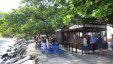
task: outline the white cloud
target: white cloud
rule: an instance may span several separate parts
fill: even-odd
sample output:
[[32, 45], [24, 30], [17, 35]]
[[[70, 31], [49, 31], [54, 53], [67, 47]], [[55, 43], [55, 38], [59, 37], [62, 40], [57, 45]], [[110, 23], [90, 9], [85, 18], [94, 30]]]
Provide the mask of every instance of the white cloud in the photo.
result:
[[16, 8], [14, 9], [18, 8], [19, 4], [21, 0], [0, 0], [0, 11], [4, 11], [7, 12], [11, 11], [12, 8]]

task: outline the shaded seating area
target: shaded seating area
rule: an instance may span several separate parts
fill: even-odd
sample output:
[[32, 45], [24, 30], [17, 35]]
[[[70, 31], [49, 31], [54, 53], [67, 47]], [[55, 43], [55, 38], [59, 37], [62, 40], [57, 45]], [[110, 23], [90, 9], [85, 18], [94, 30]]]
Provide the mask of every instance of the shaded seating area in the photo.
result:
[[[43, 53], [47, 55], [50, 54], [56, 54], [63, 55], [64, 53], [64, 52], [61, 48], [60, 50], [59, 43], [53, 43], [49, 45], [49, 47], [48, 49], [46, 45], [44, 46], [41, 44], [42, 45], [40, 49], [42, 52]], [[47, 48], [42, 48], [45, 47]]]
[[[103, 41], [102, 44], [103, 42], [102, 46], [103, 44], [103, 49], [108, 49], [107, 36], [107, 27], [106, 26], [108, 25], [104, 24], [100, 23], [101, 24], [97, 23], [91, 23], [91, 24], [77, 25], [75, 25], [71, 27], [68, 29], [63, 30], [59, 31], [57, 31], [56, 30], [56, 37], [59, 39], [60, 44], [64, 46], [65, 49], [73, 52], [75, 51], [77, 54], [77, 49], [81, 50], [83, 55], [83, 39], [82, 39], [84, 34], [86, 34], [89, 38], [88, 39], [88, 43], [89, 51], [92, 50], [93, 52], [94, 54], [96, 49], [97, 51], [98, 49], [98, 44], [97, 40], [96, 43], [92, 46], [90, 43], [90, 38], [92, 34], [96, 37], [96, 41], [98, 37], [98, 34], [101, 34], [102, 36]], [[57, 36], [57, 35], [61, 35], [59, 36]], [[74, 49], [76, 50], [73, 50]]]
[[64, 52], [64, 51], [60, 49], [59, 44], [56, 44], [54, 43], [50, 45], [50, 48], [45, 50], [45, 53], [48, 54], [62, 54], [63, 56]]

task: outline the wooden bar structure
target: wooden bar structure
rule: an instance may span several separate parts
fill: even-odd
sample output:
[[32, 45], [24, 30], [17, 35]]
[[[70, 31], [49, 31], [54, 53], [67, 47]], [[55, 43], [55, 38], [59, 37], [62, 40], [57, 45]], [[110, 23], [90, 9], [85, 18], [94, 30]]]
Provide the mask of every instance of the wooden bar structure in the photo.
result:
[[[83, 47], [82, 49], [83, 45], [82, 38], [84, 33], [88, 35], [94, 34], [97, 39], [97, 35], [100, 34], [102, 35], [103, 41], [103, 49], [108, 49], [107, 36], [107, 25], [106, 24], [98, 23], [89, 23], [91, 24], [86, 24], [82, 25], [78, 24], [80, 25], [76, 25], [72, 26], [68, 29], [57, 31], [56, 32], [56, 37], [62, 46], [63, 44], [67, 51], [68, 50], [73, 52], [73, 48], [75, 48], [75, 52], [77, 53], [77, 49], [78, 49], [82, 50], [82, 54], [83, 52]], [[96, 41], [93, 52], [94, 54], [94, 50], [97, 50], [98, 49], [98, 45]], [[90, 44], [89, 45], [90, 47]]]

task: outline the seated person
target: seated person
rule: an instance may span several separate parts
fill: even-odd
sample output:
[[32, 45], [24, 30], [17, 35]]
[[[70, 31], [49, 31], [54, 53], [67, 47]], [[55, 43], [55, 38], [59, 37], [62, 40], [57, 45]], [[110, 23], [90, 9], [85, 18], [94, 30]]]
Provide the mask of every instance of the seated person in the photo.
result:
[[51, 43], [51, 46], [55, 46], [59, 47], [59, 42], [58, 44], [57, 39], [56, 41], [54, 37]]
[[63, 50], [59, 49], [59, 43], [54, 39], [56, 38], [53, 38], [50, 45], [49, 46], [49, 50], [48, 48], [47, 53], [54, 54], [63, 54], [65, 52]]

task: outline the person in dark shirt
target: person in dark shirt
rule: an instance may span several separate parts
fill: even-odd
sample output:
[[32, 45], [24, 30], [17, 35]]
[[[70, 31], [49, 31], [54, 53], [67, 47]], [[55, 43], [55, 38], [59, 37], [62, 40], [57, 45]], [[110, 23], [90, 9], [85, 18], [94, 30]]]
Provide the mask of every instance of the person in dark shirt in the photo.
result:
[[34, 40], [36, 43], [36, 36], [34, 36]]
[[66, 33], [64, 33], [64, 36], [63, 41], [68, 41], [68, 38]]
[[101, 55], [102, 53], [102, 49], [103, 51], [102, 46], [102, 38], [100, 33], [98, 36], [98, 48]]
[[68, 46], [67, 45], [68, 38], [66, 33], [64, 33], [63, 42], [64, 47]]
[[90, 46], [90, 35], [87, 35], [87, 39], [88, 49]]

